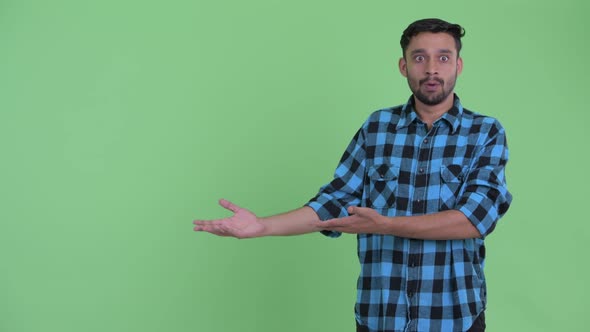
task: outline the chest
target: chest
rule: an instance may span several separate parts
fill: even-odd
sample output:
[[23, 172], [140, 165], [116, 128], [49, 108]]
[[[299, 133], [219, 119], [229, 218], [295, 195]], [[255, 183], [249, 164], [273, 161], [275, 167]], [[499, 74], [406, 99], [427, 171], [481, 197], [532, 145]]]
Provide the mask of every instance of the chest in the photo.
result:
[[399, 215], [408, 212], [413, 214], [434, 212], [452, 208], [460, 195], [470, 171], [474, 166], [479, 137], [460, 130], [453, 131], [450, 126], [442, 125], [427, 130], [426, 126], [413, 125], [399, 129], [392, 127], [377, 133], [367, 135], [366, 146], [367, 151], [364, 198], [365, 205]]

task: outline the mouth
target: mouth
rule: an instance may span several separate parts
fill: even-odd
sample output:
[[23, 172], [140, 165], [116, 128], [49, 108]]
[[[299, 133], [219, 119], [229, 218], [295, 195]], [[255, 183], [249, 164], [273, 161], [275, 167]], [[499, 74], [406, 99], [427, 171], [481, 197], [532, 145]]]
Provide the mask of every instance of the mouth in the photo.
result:
[[434, 91], [438, 90], [438, 89], [441, 85], [442, 87], [443, 81], [439, 79], [423, 79], [425, 80], [421, 80], [420, 83], [426, 90], [427, 91]]

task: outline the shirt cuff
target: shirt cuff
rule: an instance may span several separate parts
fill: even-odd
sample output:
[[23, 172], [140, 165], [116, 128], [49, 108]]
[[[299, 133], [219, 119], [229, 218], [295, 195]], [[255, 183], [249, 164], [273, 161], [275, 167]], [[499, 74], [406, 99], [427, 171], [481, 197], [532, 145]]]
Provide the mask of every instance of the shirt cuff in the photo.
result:
[[[469, 198], [464, 199], [458, 208], [459, 211], [463, 213], [479, 232], [483, 238], [492, 232], [496, 225], [496, 223], [499, 218], [497, 211], [493, 205], [486, 208], [484, 202], [478, 201], [479, 196], [474, 197], [470, 196]], [[485, 196], [481, 196], [481, 200], [486, 200]]]
[[[316, 213], [322, 222], [323, 221], [324, 221], [335, 218], [332, 214], [330, 214], [326, 208], [325, 209], [324, 205], [316, 201], [311, 201], [304, 205], [311, 207]], [[325, 230], [320, 231], [320, 233], [324, 235], [332, 238], [336, 238], [340, 236], [341, 236], [341, 232]]]

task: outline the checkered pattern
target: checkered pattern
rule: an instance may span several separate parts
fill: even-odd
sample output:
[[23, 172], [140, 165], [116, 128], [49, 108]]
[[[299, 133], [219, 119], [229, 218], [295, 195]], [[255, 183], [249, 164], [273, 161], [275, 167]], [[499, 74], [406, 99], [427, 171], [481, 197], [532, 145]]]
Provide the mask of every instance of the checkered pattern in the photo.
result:
[[[499, 218], [507, 211], [512, 198], [506, 187], [504, 169], [508, 159], [508, 153], [504, 130], [498, 121], [463, 108], [456, 95], [454, 107], [436, 122], [430, 131], [413, 110], [413, 97], [404, 105], [374, 112], [356, 134], [344, 154], [330, 183], [321, 188], [318, 195], [306, 204], [313, 208], [323, 220], [346, 216], [348, 206], [359, 205], [373, 208], [389, 217], [419, 215], [454, 209], [463, 212], [483, 236], [477, 239], [439, 241], [410, 239], [386, 235], [358, 234], [358, 254], [361, 266], [355, 310], [357, 321], [372, 331], [466, 331], [486, 304], [486, 288], [483, 270], [485, 254], [484, 238], [492, 232]], [[330, 237], [340, 236], [338, 232], [323, 232]]]

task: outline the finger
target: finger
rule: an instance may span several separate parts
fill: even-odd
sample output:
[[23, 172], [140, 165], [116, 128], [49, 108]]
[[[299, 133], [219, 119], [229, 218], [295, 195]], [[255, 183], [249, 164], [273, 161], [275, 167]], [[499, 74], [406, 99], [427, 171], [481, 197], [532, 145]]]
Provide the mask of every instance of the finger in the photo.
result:
[[195, 220], [194, 219], [193, 224], [197, 225], [200, 225], [204, 226], [217, 224], [223, 222], [224, 219], [218, 219], [214, 220]]
[[362, 214], [367, 211], [367, 208], [356, 206], [351, 206], [347, 209], [349, 213], [349, 214], [353, 215], [358, 214]]
[[203, 226], [198, 226], [194, 227], [194, 231], [206, 232], [219, 236], [228, 236], [227, 232], [221, 229], [220, 229], [218, 225], [201, 225]]
[[335, 222], [335, 221], [333, 218], [332, 220], [322, 221], [319, 223], [319, 227], [323, 229], [326, 228], [334, 226]]
[[193, 228], [195, 232], [196, 231], [201, 232], [205, 232], [214, 233], [212, 232], [216, 229], [215, 228], [209, 225], [198, 225]]
[[334, 231], [345, 232], [350, 226], [351, 225], [336, 224], [334, 225], [329, 225], [323, 226], [320, 228], [321, 230]]
[[356, 214], [355, 210], [356, 208], [356, 206], [351, 206], [347, 208], [347, 212], [350, 214]]
[[335, 231], [340, 230], [344, 228], [344, 226], [340, 225], [329, 225], [321, 227], [321, 230]]
[[211, 228], [209, 226], [203, 225], [198, 225], [193, 228], [193, 230], [199, 232], [210, 232]]
[[220, 205], [225, 208], [235, 213], [236, 212], [241, 209], [240, 207], [227, 200], [224, 199], [220, 199], [219, 202]]
[[355, 215], [359, 217], [368, 217], [372, 215], [373, 215], [374, 210], [370, 208], [354, 206], [349, 208], [349, 212], [351, 215]]
[[320, 227], [325, 228], [340, 228], [346, 226], [348, 221], [350, 217], [342, 217], [344, 218], [339, 218], [327, 220], [322, 222]]

